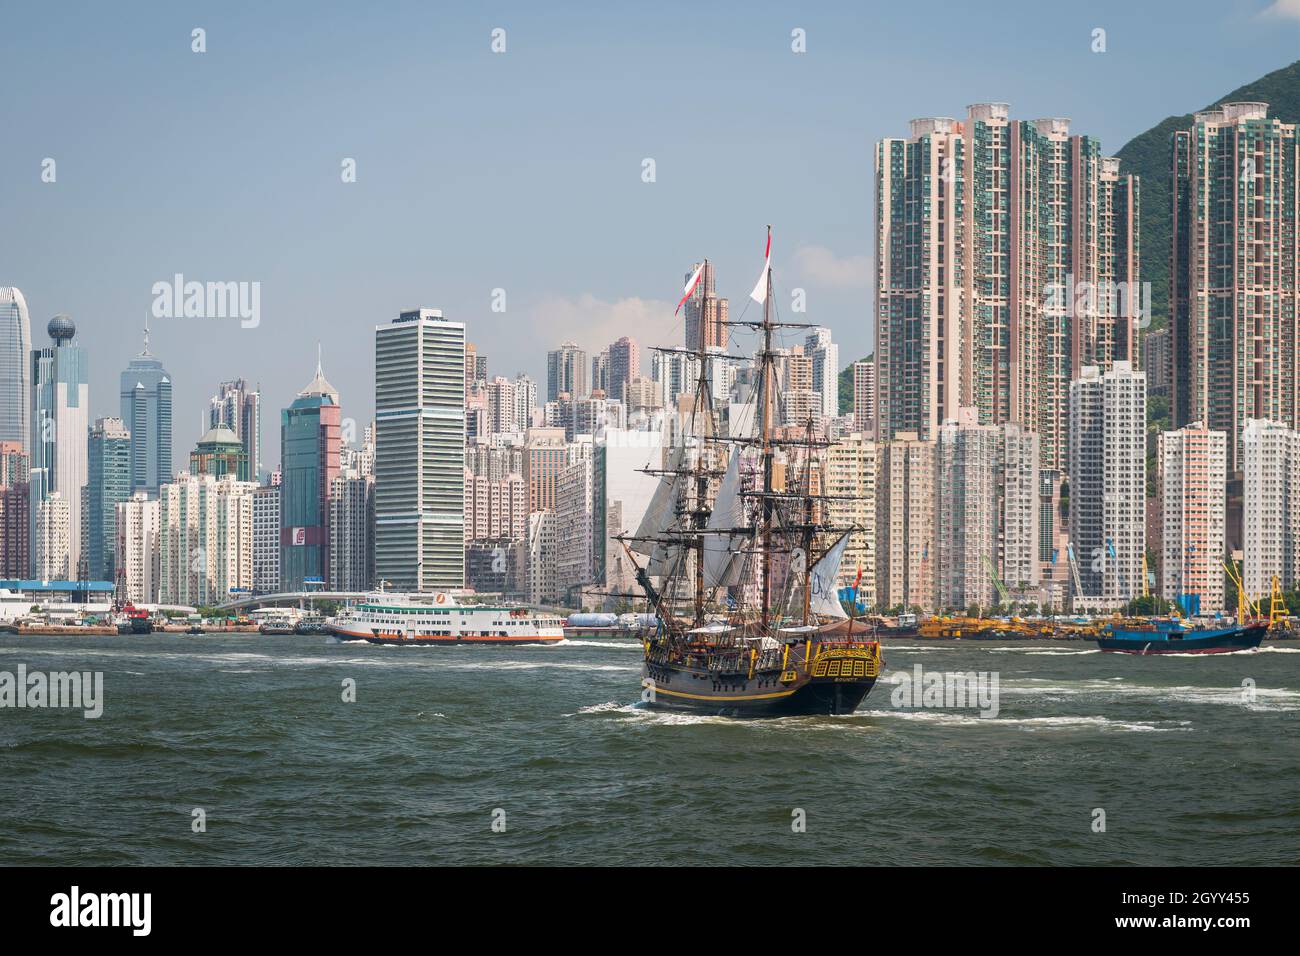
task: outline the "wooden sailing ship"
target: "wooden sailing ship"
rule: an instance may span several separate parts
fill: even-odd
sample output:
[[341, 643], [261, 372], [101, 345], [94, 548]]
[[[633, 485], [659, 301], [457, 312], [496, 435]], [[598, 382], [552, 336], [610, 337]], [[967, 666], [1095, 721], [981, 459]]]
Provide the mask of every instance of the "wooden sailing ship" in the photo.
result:
[[698, 377], [683, 440], [675, 443], [663, 468], [651, 469], [660, 479], [645, 516], [635, 535], [617, 535], [634, 567], [636, 580], [660, 624], [644, 640], [643, 699], [648, 706], [727, 716], [852, 713], [872, 688], [884, 664], [871, 624], [847, 614], [839, 599], [839, 570], [851, 529], [834, 527], [828, 521], [819, 454], [830, 442], [818, 436], [811, 416], [804, 427], [776, 428], [778, 354], [772, 342], [775, 330], [811, 326], [774, 320], [769, 226], [767, 262], [751, 298], [762, 302], [762, 320], [726, 322], [756, 332], [760, 341], [755, 357], [757, 390], [752, 427], [740, 428], [732, 421], [723, 435], [714, 411], [709, 366], [717, 354], [705, 349], [703, 323], [698, 349], [660, 349], [696, 355]]

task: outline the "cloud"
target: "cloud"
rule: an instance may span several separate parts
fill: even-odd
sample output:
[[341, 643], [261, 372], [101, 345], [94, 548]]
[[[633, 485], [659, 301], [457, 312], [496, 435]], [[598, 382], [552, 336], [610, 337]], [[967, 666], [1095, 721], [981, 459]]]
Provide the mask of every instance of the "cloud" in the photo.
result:
[[861, 288], [870, 286], [872, 274], [870, 257], [865, 255], [838, 257], [828, 248], [818, 245], [802, 245], [794, 251], [794, 266], [800, 276], [805, 279], [826, 286], [841, 288]]
[[1300, 21], [1300, 0], [1275, 0], [1262, 12], [1262, 16], [1269, 18], [1287, 19]]
[[549, 351], [571, 340], [593, 356], [624, 335], [634, 338], [644, 349], [652, 345], [670, 344], [680, 337], [680, 319], [673, 316], [674, 304], [664, 301], [631, 297], [610, 301], [602, 300], [588, 292], [575, 297], [545, 296], [528, 309], [529, 325], [538, 348]]

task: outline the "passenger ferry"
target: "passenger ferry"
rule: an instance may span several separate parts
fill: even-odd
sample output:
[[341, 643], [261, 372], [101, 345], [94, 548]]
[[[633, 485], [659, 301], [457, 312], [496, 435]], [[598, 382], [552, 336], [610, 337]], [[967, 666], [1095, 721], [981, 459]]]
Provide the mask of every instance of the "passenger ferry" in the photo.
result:
[[418, 595], [382, 592], [370, 595], [363, 601], [342, 612], [331, 625], [332, 632], [342, 639], [363, 639], [375, 644], [415, 645], [494, 644], [498, 645], [549, 644], [564, 640], [563, 619], [536, 612], [526, 607], [459, 604], [453, 596], [445, 592]]

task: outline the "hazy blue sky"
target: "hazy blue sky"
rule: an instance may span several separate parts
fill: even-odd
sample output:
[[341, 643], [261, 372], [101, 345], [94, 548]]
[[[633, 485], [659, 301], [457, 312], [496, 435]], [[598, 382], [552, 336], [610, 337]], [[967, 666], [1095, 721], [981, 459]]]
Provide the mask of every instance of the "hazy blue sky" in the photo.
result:
[[[278, 462], [278, 412], [312, 376], [319, 339], [327, 376], [341, 392], [345, 416], [368, 421], [373, 405], [373, 328], [405, 308], [427, 305], [465, 323], [494, 375], [525, 371], [544, 381], [544, 350], [570, 337], [594, 352], [624, 333], [648, 344], [682, 336], [671, 314], [687, 266], [702, 255], [716, 262], [720, 288], [737, 314], [760, 268], [764, 223], [775, 223], [774, 259], [779, 295], [806, 288], [809, 320], [832, 327], [845, 365], [871, 344], [872, 146], [880, 137], [905, 135], [912, 116], [961, 115], [971, 101], [1008, 101], [1015, 117], [1066, 116], [1111, 151], [1167, 115], [1187, 112], [1300, 56], [1300, 0], [1192, 0], [1161, 2], [838, 3], [768, 2], [518, 3], [24, 3], [1, 0], [0, 282], [25, 291], [38, 343], [52, 314], [70, 312], [91, 355], [92, 415], [117, 414], [117, 375], [136, 351], [153, 284], [182, 272], [188, 280], [261, 282], [261, 325], [247, 330], [231, 319], [155, 320], [152, 347], [174, 376], [177, 464], [198, 437], [201, 414], [219, 379], [242, 376], [262, 384], [267, 415], [266, 458]], [[357, 160], [357, 183], [342, 184], [339, 165], [347, 156]], [[190, 52], [194, 27], [206, 29], [207, 53]], [[507, 53], [491, 52], [491, 30], [506, 29]], [[1095, 27], [1107, 30], [1107, 53], [1090, 52]], [[806, 30], [807, 53], [790, 52], [794, 28]], [[57, 182], [40, 182], [45, 157], [57, 162]], [[489, 309], [496, 287], [507, 290], [505, 314]], [[656, 160], [657, 182], [642, 183], [642, 160]]]

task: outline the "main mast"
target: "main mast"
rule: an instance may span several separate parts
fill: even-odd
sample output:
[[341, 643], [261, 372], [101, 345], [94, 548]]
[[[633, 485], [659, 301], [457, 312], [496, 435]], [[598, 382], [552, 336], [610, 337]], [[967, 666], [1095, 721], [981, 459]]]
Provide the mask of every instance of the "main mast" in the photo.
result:
[[[762, 597], [761, 620], [762, 630], [767, 631], [771, 624], [772, 530], [774, 508], [772, 427], [773, 409], [773, 368], [771, 307], [772, 299], [772, 277], [770, 259], [766, 263], [764, 307], [762, 324], [763, 344], [760, 359], [761, 366], [760, 389], [761, 424], [760, 441], [762, 460], [763, 486], [761, 527], [762, 543], [761, 561], [762, 579]], [[768, 250], [771, 243], [771, 226], [768, 224]]]

